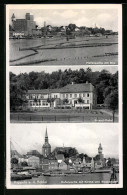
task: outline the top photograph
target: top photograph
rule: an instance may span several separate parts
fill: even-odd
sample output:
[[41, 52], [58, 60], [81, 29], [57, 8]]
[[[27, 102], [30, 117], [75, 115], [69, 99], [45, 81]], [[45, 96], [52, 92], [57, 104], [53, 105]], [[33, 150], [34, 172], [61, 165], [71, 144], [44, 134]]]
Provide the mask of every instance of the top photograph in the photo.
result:
[[119, 20], [121, 10], [119, 5], [80, 5], [53, 5], [34, 5], [30, 6], [26, 5], [8, 5], [6, 11], [7, 20], [6, 25], [6, 30], [8, 39], [9, 65], [12, 66], [20, 66], [55, 65], [118, 65], [119, 53], [119, 37], [121, 33], [119, 28], [120, 24], [120, 18]]

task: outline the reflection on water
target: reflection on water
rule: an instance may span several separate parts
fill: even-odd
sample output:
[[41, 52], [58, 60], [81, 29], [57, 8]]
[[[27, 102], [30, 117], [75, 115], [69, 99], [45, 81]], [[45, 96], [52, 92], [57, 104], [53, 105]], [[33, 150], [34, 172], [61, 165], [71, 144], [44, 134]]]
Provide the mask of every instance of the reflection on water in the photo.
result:
[[[111, 175], [110, 173], [90, 173], [82, 176], [76, 175], [70, 176], [72, 175], [55, 177], [47, 176], [40, 176], [37, 178], [33, 178], [28, 180], [18, 181], [13, 181], [12, 184], [16, 185], [44, 185], [48, 184], [53, 185], [53, 184], [57, 185], [77, 184], [109, 184]], [[119, 175], [117, 172], [117, 179], [119, 183]]]
[[[89, 37], [77, 38], [74, 40], [70, 40], [69, 43], [75, 45], [80, 44], [109, 43], [113, 43], [112, 45], [108, 46], [88, 47], [77, 48], [57, 49], [52, 49], [40, 50], [44, 45], [44, 39], [28, 39], [10, 40], [10, 60], [13, 60], [34, 53], [34, 51], [30, 50], [20, 51], [20, 49], [25, 48], [34, 47], [38, 47], [38, 52], [36, 55], [27, 57], [28, 58], [21, 59], [15, 62], [11, 62], [10, 65], [16, 65], [19, 63], [23, 63], [46, 59], [55, 59], [55, 61], [51, 61], [43, 62], [45, 64], [53, 65], [57, 64], [62, 65], [66, 64], [70, 65], [75, 64], [85, 64], [88, 62], [106, 62], [108, 63], [113, 62], [116, 64], [118, 61], [118, 55], [113, 55], [105, 56], [105, 53], [117, 53], [118, 51], [118, 37], [116, 36], [109, 36], [108, 40], [104, 37], [92, 37], [94, 38]], [[46, 40], [46, 46], [52, 45], [53, 46], [57, 45], [61, 43], [66, 43], [66, 39], [64, 37], [61, 41], [61, 39], [57, 39], [53, 38], [55, 39], [50, 39]], [[37, 64], [38, 65], [42, 64], [42, 62]]]

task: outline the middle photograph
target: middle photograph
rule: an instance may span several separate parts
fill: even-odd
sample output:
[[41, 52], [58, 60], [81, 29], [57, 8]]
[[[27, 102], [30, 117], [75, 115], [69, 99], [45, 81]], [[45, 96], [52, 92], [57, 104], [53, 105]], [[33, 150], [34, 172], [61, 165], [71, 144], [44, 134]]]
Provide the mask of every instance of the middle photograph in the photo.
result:
[[118, 122], [119, 117], [118, 106], [118, 66], [85, 66], [85, 69], [81, 67], [70, 67], [72, 68], [64, 67], [59, 68], [57, 67], [11, 67], [10, 70], [10, 82], [10, 119], [11, 123], [34, 122], [69, 122], [82, 122], [86, 123], [93, 122], [93, 123], [100, 122], [112, 122]]

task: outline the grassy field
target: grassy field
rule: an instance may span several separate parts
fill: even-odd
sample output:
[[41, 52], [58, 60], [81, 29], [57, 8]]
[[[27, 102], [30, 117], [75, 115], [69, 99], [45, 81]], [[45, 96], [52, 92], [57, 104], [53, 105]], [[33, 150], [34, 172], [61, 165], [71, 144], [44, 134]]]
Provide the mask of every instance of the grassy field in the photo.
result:
[[[113, 122], [112, 120], [112, 116], [99, 110], [91, 110], [93, 111], [88, 110], [84, 111], [80, 111], [62, 110], [50, 110], [52, 111], [47, 110], [49, 111], [45, 111], [23, 112], [18, 112], [14, 113], [14, 112], [10, 114], [10, 119], [12, 123], [17, 122]], [[118, 122], [118, 117], [115, 117], [115, 121], [114, 122]]]

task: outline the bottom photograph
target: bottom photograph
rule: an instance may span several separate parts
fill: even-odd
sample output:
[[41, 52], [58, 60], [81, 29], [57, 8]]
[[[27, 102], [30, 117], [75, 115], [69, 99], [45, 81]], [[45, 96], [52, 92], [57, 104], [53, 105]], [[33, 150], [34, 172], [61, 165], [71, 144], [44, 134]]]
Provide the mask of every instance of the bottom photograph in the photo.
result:
[[10, 135], [7, 139], [7, 176], [6, 174], [7, 188], [77, 188], [106, 187], [120, 187], [122, 183], [122, 169], [121, 165], [122, 159], [122, 151], [120, 139], [122, 139], [118, 128], [118, 124], [81, 124], [70, 124], [60, 123], [58, 124], [45, 123], [41, 124], [10, 124]]

